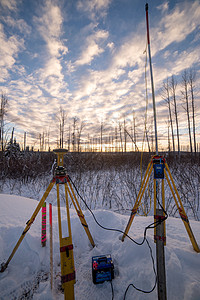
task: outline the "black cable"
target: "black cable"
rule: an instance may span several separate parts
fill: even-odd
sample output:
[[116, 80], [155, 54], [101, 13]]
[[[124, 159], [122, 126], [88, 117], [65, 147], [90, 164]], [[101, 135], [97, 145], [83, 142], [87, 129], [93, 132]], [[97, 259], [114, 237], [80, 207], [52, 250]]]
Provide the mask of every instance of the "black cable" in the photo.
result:
[[114, 299], [114, 291], [112, 281], [111, 279], [110, 284], [111, 282], [112, 295], [112, 300]]
[[147, 291], [137, 288], [134, 284], [130, 283], [132, 284], [129, 284], [125, 291], [123, 300], [125, 300], [127, 292], [128, 292], [128, 290], [130, 287], [131, 286], [138, 291], [144, 293], [149, 294], [154, 291], [155, 288], [157, 283], [157, 276], [155, 268], [155, 264], [153, 256], [152, 250], [147, 239], [146, 240], [147, 244], [150, 250], [150, 253], [153, 264], [153, 268], [155, 276], [155, 281], [154, 285], [151, 290]]
[[[133, 239], [127, 234], [121, 230], [119, 229], [108, 228], [100, 224], [97, 220], [94, 214], [87, 204], [86, 202], [79, 193], [75, 185], [69, 175], [68, 176], [68, 177], [75, 189], [77, 193], [77, 194], [84, 203], [88, 210], [89, 210], [98, 226], [105, 230], [109, 231], [113, 231], [121, 233], [128, 237], [131, 241], [140, 246], [141, 245], [145, 242], [146, 238], [146, 233], [147, 229], [153, 228], [157, 226], [160, 222], [158, 221], [152, 223], [145, 228], [144, 233], [144, 237], [142, 242], [140, 243], [139, 243]], [[151, 226], [154, 225], [153, 227]]]
[[152, 259], [153, 270], [155, 275], [155, 281], [154, 285], [152, 289], [148, 291], [143, 290], [138, 288], [132, 284], [129, 284], [129, 285], [126, 290], [124, 296], [124, 300], [125, 300], [126, 294], [130, 286], [132, 286], [138, 291], [145, 293], [151, 293], [155, 289], [157, 282], [157, 276], [155, 268], [155, 264], [153, 256], [151, 247], [146, 237], [146, 233], [148, 229], [151, 229], [156, 227], [162, 222], [166, 220], [168, 216], [161, 204], [159, 201], [159, 204], [164, 212], [167, 216], [157, 221], [152, 223], [146, 227], [145, 226], [143, 242], [139, 243], [133, 239], [127, 234], [121, 230], [118, 229], [108, 228], [100, 224], [97, 220], [94, 214], [80, 194], [70, 176], [68, 174], [68, 177], [76, 191], [77, 194], [83, 202], [88, 210], [89, 210], [98, 226], [105, 230], [109, 231], [113, 231], [121, 233], [128, 237], [131, 241], [140, 246], [146, 241], [148, 247], [149, 247], [151, 259]]

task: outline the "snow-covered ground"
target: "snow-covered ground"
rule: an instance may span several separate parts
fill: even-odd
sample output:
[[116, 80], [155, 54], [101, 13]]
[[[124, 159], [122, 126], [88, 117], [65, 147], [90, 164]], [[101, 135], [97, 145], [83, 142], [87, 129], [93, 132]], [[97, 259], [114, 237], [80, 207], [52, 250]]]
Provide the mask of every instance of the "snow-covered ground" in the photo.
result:
[[[131, 282], [140, 289], [149, 290], [153, 287], [155, 280], [150, 252], [146, 242], [139, 247], [127, 238], [121, 242], [119, 233], [104, 230], [97, 225], [89, 211], [84, 211], [85, 217], [97, 247], [92, 248], [78, 217], [75, 210], [70, 209], [76, 273], [75, 296], [76, 300], [102, 300], [112, 299], [112, 292], [110, 282], [94, 285], [92, 281], [91, 263], [92, 257], [96, 255], [111, 254], [115, 268], [115, 277], [113, 281], [114, 295], [115, 300], [123, 299], [126, 288]], [[57, 214], [57, 207], [53, 206], [53, 243], [54, 265], [54, 287], [51, 293], [49, 273], [50, 266], [49, 249], [49, 229], [47, 232], [48, 238], [46, 247], [41, 248], [41, 212], [40, 212], [5, 271], [0, 274], [0, 300], [23, 299], [45, 300], [58, 299], [65, 299], [60, 289], [60, 267], [59, 240]], [[200, 300], [200, 255], [194, 251], [191, 244], [181, 219], [169, 218], [167, 220], [167, 244], [165, 248], [167, 287], [167, 298], [171, 300]], [[14, 195], [0, 194], [0, 263], [5, 262], [9, 256], [37, 205], [38, 201]], [[129, 217], [107, 210], [94, 210], [97, 219], [103, 226], [125, 230]], [[154, 221], [152, 216], [146, 217], [136, 216], [129, 232], [130, 236], [139, 242], [143, 239], [144, 228]], [[151, 294], [144, 294], [130, 287], [125, 299], [157, 300], [157, 287]], [[200, 246], [200, 222], [190, 220], [191, 226], [196, 239]], [[153, 241], [153, 229], [147, 231], [147, 237], [155, 259], [155, 245]], [[62, 206], [63, 228], [66, 220], [65, 208]], [[49, 218], [47, 212], [47, 227]]]

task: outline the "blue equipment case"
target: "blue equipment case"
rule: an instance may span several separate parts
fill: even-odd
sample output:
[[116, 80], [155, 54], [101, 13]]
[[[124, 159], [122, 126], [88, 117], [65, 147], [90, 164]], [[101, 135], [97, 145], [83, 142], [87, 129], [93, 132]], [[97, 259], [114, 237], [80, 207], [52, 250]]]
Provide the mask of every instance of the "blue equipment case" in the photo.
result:
[[114, 277], [114, 266], [112, 260], [111, 255], [103, 255], [101, 256], [96, 256], [92, 257], [92, 271], [93, 283], [95, 284], [102, 283], [105, 281], [111, 281]]

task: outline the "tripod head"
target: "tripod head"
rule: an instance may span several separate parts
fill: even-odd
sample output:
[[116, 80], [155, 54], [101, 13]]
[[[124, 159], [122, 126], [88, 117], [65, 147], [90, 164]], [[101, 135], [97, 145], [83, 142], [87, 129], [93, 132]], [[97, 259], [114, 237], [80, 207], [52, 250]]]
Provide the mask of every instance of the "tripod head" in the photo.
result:
[[54, 149], [53, 151], [56, 155], [57, 153], [57, 166], [62, 166], [63, 168], [64, 159], [64, 155], [69, 151], [66, 149]]

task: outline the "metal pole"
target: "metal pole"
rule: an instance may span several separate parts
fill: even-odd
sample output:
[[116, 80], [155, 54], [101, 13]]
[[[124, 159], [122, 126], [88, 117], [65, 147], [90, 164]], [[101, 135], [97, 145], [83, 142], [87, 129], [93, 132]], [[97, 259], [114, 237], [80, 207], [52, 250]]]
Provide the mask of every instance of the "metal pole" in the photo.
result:
[[[167, 299], [166, 282], [165, 263], [165, 259], [164, 242], [165, 237], [164, 230], [164, 222], [161, 222], [156, 228], [156, 236], [157, 240], [156, 242], [156, 246], [157, 270], [157, 274], [158, 280], [157, 284], [158, 296], [158, 300], [165, 300]], [[161, 217], [163, 216], [163, 212], [162, 209], [157, 209], [156, 211], [156, 215]]]
[[[157, 225], [156, 230], [156, 253], [157, 263], [158, 289], [158, 300], [167, 300], [166, 285], [165, 265], [164, 244], [164, 225], [162, 221], [161, 224]], [[147, 2], [145, 6], [146, 14], [147, 38], [148, 46], [149, 57], [150, 73], [151, 77], [152, 95], [153, 105], [154, 119], [155, 133], [156, 155], [158, 155], [158, 148], [157, 129], [156, 114], [155, 95], [154, 88], [153, 75], [151, 57], [150, 40], [149, 31], [148, 10], [148, 4]], [[162, 216], [163, 211], [158, 209], [156, 209], [157, 199], [159, 202], [159, 182], [154, 176], [154, 215], [156, 212], [156, 216], [154, 216], [154, 219], [160, 215], [161, 214]]]
[[149, 29], [148, 12], [148, 4], [147, 2], [145, 6], [146, 12], [146, 17], [147, 33], [147, 39], [148, 45], [149, 59], [150, 71], [151, 77], [152, 93], [153, 107], [154, 115], [154, 119], [155, 135], [156, 150], [156, 154], [158, 154], [158, 148], [157, 133], [157, 129], [156, 114], [155, 97], [154, 88], [153, 73], [152, 68], [151, 55], [150, 42]]

